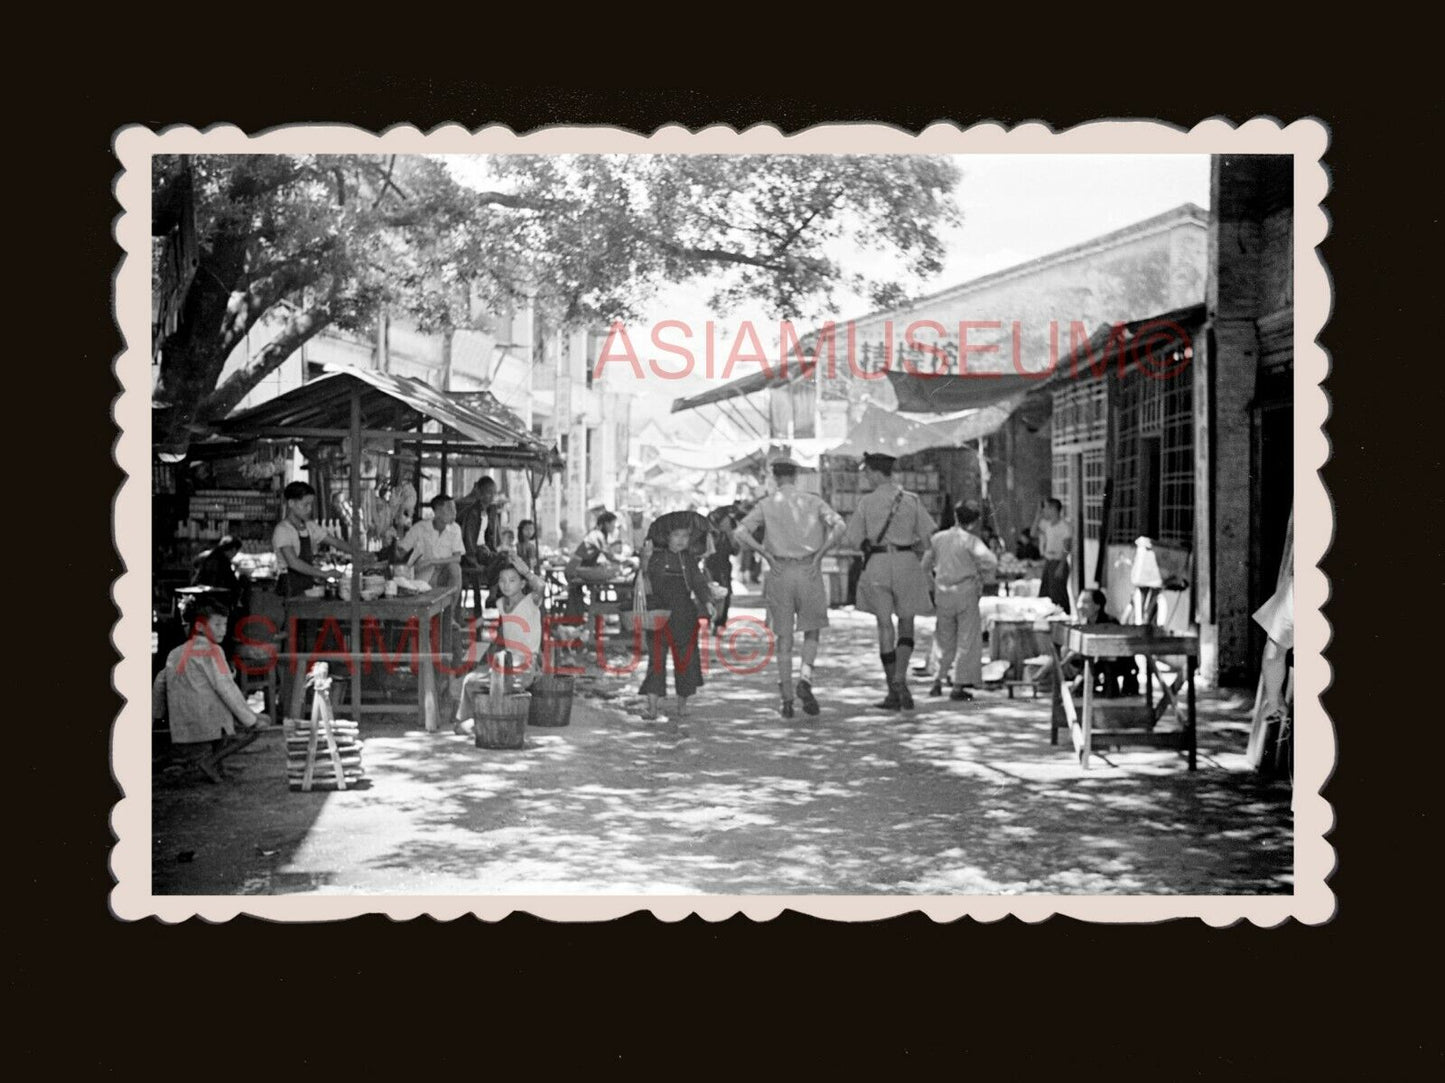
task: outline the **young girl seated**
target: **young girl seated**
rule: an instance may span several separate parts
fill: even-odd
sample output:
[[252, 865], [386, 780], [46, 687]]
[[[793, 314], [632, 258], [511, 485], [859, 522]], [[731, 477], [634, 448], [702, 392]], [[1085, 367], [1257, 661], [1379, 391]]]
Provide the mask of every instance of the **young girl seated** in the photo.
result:
[[667, 690], [666, 655], [671, 654], [678, 701], [678, 716], [686, 716], [686, 702], [704, 682], [702, 678], [699, 636], [699, 616], [712, 614], [712, 603], [707, 587], [707, 581], [690, 549], [694, 538], [691, 528], [683, 527], [668, 532], [666, 549], [656, 549], [650, 540], [644, 545], [646, 586], [649, 608], [670, 609], [669, 619], [662, 629], [647, 631], [649, 656], [647, 674], [639, 692], [648, 698], [644, 718], [656, 718]]
[[[191, 625], [191, 638], [171, 652], [153, 684], [153, 719], [167, 718], [173, 744], [212, 782], [223, 781], [222, 760], [257, 739], [259, 728], [270, 724], [268, 716], [251, 710], [234, 679], [220, 645], [226, 634], [230, 611], [222, 601], [203, 599], [192, 606], [187, 618]], [[235, 738], [237, 722], [245, 735]]]
[[531, 573], [522, 560], [514, 554], [511, 564], [500, 571], [497, 585], [500, 596], [498, 602], [499, 615], [495, 626], [489, 630], [491, 638], [477, 667], [464, 678], [458, 695], [454, 733], [467, 734], [474, 720], [473, 696], [489, 689], [492, 678], [501, 679], [506, 670], [507, 692], [528, 691], [542, 670], [542, 615], [538, 602], [542, 587], [540, 579]]

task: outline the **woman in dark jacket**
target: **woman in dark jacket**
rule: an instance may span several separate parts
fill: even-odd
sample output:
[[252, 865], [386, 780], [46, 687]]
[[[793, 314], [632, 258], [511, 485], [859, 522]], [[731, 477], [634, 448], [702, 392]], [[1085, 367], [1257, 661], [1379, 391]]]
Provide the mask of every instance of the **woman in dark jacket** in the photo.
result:
[[669, 620], [660, 630], [648, 630], [648, 672], [640, 690], [648, 701], [644, 717], [655, 718], [667, 692], [666, 657], [671, 653], [678, 703], [678, 717], [684, 717], [687, 701], [704, 682], [701, 671], [699, 616], [711, 614], [712, 608], [704, 574], [690, 551], [692, 528], [683, 527], [669, 532], [666, 547], [658, 549], [650, 539], [644, 546], [646, 584], [648, 608], [670, 610]]

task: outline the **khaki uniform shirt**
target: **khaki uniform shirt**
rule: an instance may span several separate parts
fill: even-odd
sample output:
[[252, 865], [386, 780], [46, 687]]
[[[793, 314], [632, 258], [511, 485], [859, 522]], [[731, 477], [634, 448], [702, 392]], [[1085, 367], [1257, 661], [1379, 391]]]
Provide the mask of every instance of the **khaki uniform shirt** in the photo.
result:
[[818, 495], [787, 486], [761, 500], [750, 510], [734, 533], [740, 544], [743, 537], [748, 536], [761, 524], [765, 530], [763, 546], [776, 556], [786, 559], [803, 559], [814, 555], [822, 548], [831, 532], [843, 522], [841, 516]]
[[[898, 546], [926, 546], [937, 529], [937, 525], [916, 494], [902, 490], [890, 479], [861, 497], [856, 510], [850, 520], [844, 538], [844, 546], [859, 550], [866, 539], [870, 543]], [[895, 497], [901, 492], [903, 494], [884, 537], [880, 540], [879, 533], [888, 519]]]

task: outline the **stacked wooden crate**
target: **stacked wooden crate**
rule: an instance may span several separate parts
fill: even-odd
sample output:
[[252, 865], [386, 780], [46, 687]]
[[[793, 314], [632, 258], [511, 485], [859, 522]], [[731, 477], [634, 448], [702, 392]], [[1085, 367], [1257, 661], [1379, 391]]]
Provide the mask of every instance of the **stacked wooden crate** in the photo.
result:
[[[288, 785], [293, 791], [306, 789], [305, 779], [308, 756], [313, 758], [312, 775], [310, 789], [343, 789], [363, 783], [366, 777], [362, 759], [362, 742], [357, 721], [327, 719], [288, 719], [285, 728]], [[313, 747], [313, 725], [322, 727], [316, 734]], [[330, 725], [330, 743], [326, 727]]]

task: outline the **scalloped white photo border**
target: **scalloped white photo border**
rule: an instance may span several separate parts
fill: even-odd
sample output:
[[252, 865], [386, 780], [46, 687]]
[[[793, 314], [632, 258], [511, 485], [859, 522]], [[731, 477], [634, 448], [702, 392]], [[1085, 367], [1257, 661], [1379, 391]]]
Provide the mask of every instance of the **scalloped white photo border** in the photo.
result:
[[[521, 136], [499, 125], [471, 132], [456, 124], [426, 132], [399, 124], [380, 134], [346, 125], [294, 125], [250, 135], [233, 126], [148, 128], [128, 125], [117, 132], [114, 145], [119, 165], [115, 235], [123, 254], [114, 282], [114, 307], [125, 344], [115, 364], [122, 391], [115, 404], [116, 459], [126, 476], [114, 505], [114, 530], [124, 569], [112, 591], [121, 615], [113, 637], [121, 656], [113, 678], [125, 702], [113, 729], [112, 764], [121, 794], [112, 811], [111, 911], [122, 920], [225, 920], [243, 914], [279, 921], [324, 921], [380, 912], [396, 919], [474, 915], [491, 922], [518, 910], [556, 921], [603, 921], [644, 910], [669, 923], [694, 913], [712, 922], [739, 914], [766, 921], [788, 909], [832, 920], [872, 920], [919, 911], [940, 922], [966, 917], [990, 923], [1011, 915], [1033, 924], [1058, 914], [1091, 921], [1144, 923], [1192, 917], [1217, 927], [1243, 921], [1271, 927], [1290, 919], [1317, 925], [1333, 917], [1336, 900], [1328, 885], [1336, 857], [1327, 839], [1334, 813], [1320, 792], [1334, 769], [1335, 732], [1319, 701], [1331, 678], [1323, 653], [1331, 635], [1321, 612], [1329, 582], [1318, 566], [1333, 536], [1333, 508], [1318, 472], [1330, 454], [1325, 434], [1327, 354], [1317, 342], [1331, 308], [1331, 282], [1316, 248], [1327, 236], [1325, 155], [1330, 133], [1318, 119], [1252, 118], [1239, 125], [1214, 117], [1186, 130], [1150, 120], [1096, 121], [1056, 132], [1042, 123], [932, 124], [917, 135], [882, 124], [824, 124], [787, 136], [771, 125], [737, 131], [719, 124], [693, 133], [678, 125], [661, 126], [650, 136], [610, 127], [551, 127]], [[150, 519], [150, 173], [156, 153], [313, 153], [544, 153], [1285, 154], [1294, 156], [1294, 371], [1295, 389], [1296, 757], [1294, 787], [1294, 891], [1284, 895], [718, 896], [173, 896], [152, 894], [151, 841], [152, 794], [147, 615], [151, 588]]]

